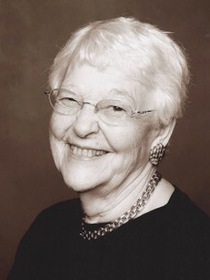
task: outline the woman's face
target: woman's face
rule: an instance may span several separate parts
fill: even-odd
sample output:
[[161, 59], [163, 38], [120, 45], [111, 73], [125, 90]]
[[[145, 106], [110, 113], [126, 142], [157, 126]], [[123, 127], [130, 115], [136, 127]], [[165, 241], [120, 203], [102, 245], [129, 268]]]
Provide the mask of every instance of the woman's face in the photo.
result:
[[[75, 116], [62, 115], [54, 111], [51, 118], [50, 131], [50, 142], [53, 155], [56, 166], [60, 170], [67, 185], [76, 191], [81, 192], [98, 188], [103, 188], [103, 192], [108, 193], [130, 178], [135, 174], [142, 171], [148, 162], [149, 152], [156, 133], [154, 126], [154, 113], [142, 115], [138, 119], [132, 118], [125, 119], [120, 125], [107, 124], [100, 120], [94, 110], [94, 106], [86, 104], [79, 113]], [[129, 105], [134, 109], [144, 110], [151, 109], [143, 95], [145, 96], [145, 92], [140, 93], [140, 84], [130, 79], [121, 71], [114, 68], [108, 68], [102, 71], [87, 65], [75, 67], [68, 71], [62, 82], [61, 87], [69, 90], [83, 97], [85, 101], [94, 104], [105, 99], [117, 99]]]

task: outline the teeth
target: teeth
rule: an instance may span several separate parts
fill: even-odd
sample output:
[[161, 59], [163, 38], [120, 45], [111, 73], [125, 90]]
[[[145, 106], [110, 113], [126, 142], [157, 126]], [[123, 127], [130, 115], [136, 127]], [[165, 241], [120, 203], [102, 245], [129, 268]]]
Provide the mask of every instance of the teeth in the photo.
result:
[[96, 152], [93, 150], [88, 150], [88, 152], [87, 156], [90, 157], [95, 156]]
[[80, 151], [82, 151], [82, 155], [87, 156], [88, 152], [88, 150], [86, 149], [82, 150]]
[[106, 152], [101, 150], [102, 151], [98, 150], [88, 149], [83, 149], [72, 145], [70, 146], [72, 151], [74, 155], [84, 156], [85, 157], [89, 157], [89, 158], [97, 156], [98, 157], [103, 155], [107, 153]]
[[96, 156], [100, 156], [102, 151], [96, 151]]

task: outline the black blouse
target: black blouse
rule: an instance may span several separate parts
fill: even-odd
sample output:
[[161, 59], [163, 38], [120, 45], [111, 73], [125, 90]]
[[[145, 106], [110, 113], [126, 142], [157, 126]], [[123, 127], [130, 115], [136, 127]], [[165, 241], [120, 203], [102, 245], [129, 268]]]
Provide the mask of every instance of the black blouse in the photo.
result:
[[[80, 237], [82, 213], [78, 199], [62, 202], [55, 205], [45, 210], [39, 215], [23, 238], [19, 246], [14, 264], [9, 276], [8, 280], [77, 280], [83, 279], [130, 280], [210, 280], [210, 223], [209, 218], [190, 201], [186, 195], [176, 188], [167, 205], [145, 214], [131, 221], [114, 231], [96, 240], [84, 240]], [[99, 224], [85, 226], [92, 228], [98, 228]]]

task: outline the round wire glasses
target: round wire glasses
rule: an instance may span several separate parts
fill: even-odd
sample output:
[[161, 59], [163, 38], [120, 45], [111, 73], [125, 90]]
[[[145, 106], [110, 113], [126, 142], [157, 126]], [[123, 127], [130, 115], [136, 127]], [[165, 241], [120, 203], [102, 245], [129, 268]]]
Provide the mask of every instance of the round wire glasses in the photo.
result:
[[59, 89], [54, 89], [49, 91], [45, 91], [45, 93], [48, 97], [51, 107], [58, 113], [64, 115], [73, 115], [71, 116], [77, 115], [80, 110], [87, 104], [93, 106], [95, 109], [95, 113], [98, 115], [99, 119], [108, 124], [112, 125], [116, 125], [120, 124], [124, 120], [128, 118], [137, 117], [140, 115], [146, 114], [151, 112], [155, 110], [137, 111], [133, 110], [131, 107], [120, 100], [114, 99], [106, 99], [99, 101], [96, 105], [89, 102], [85, 102], [82, 97], [64, 88]]

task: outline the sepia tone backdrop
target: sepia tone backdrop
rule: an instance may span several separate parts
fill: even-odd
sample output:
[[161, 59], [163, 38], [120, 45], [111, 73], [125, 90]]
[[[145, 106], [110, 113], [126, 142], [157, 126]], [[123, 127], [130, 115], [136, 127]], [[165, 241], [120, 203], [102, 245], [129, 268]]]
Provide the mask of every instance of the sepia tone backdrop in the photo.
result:
[[188, 52], [192, 75], [189, 100], [185, 116], [177, 125], [167, 157], [161, 165], [160, 170], [164, 176], [183, 190], [206, 212], [210, 215], [210, 154], [209, 150], [210, 140], [210, 95], [209, 69], [210, 65], [210, 2], [205, 0], [84, 0], [0, 0], [0, 61], [1, 65], [0, 86], [0, 178], [1, 182], [0, 189], [0, 280], [4, 279], [6, 271], [10, 268], [18, 242], [35, 217], [41, 210], [54, 203], [75, 196], [64, 184], [60, 175], [55, 168], [51, 156], [48, 143], [48, 123], [50, 115], [50, 109], [43, 92], [47, 86], [48, 71], [55, 55], [69, 37], [72, 31], [90, 21], [120, 16], [134, 16], [141, 20], [154, 24], [164, 30], [172, 31], [174, 39], [182, 44]]

